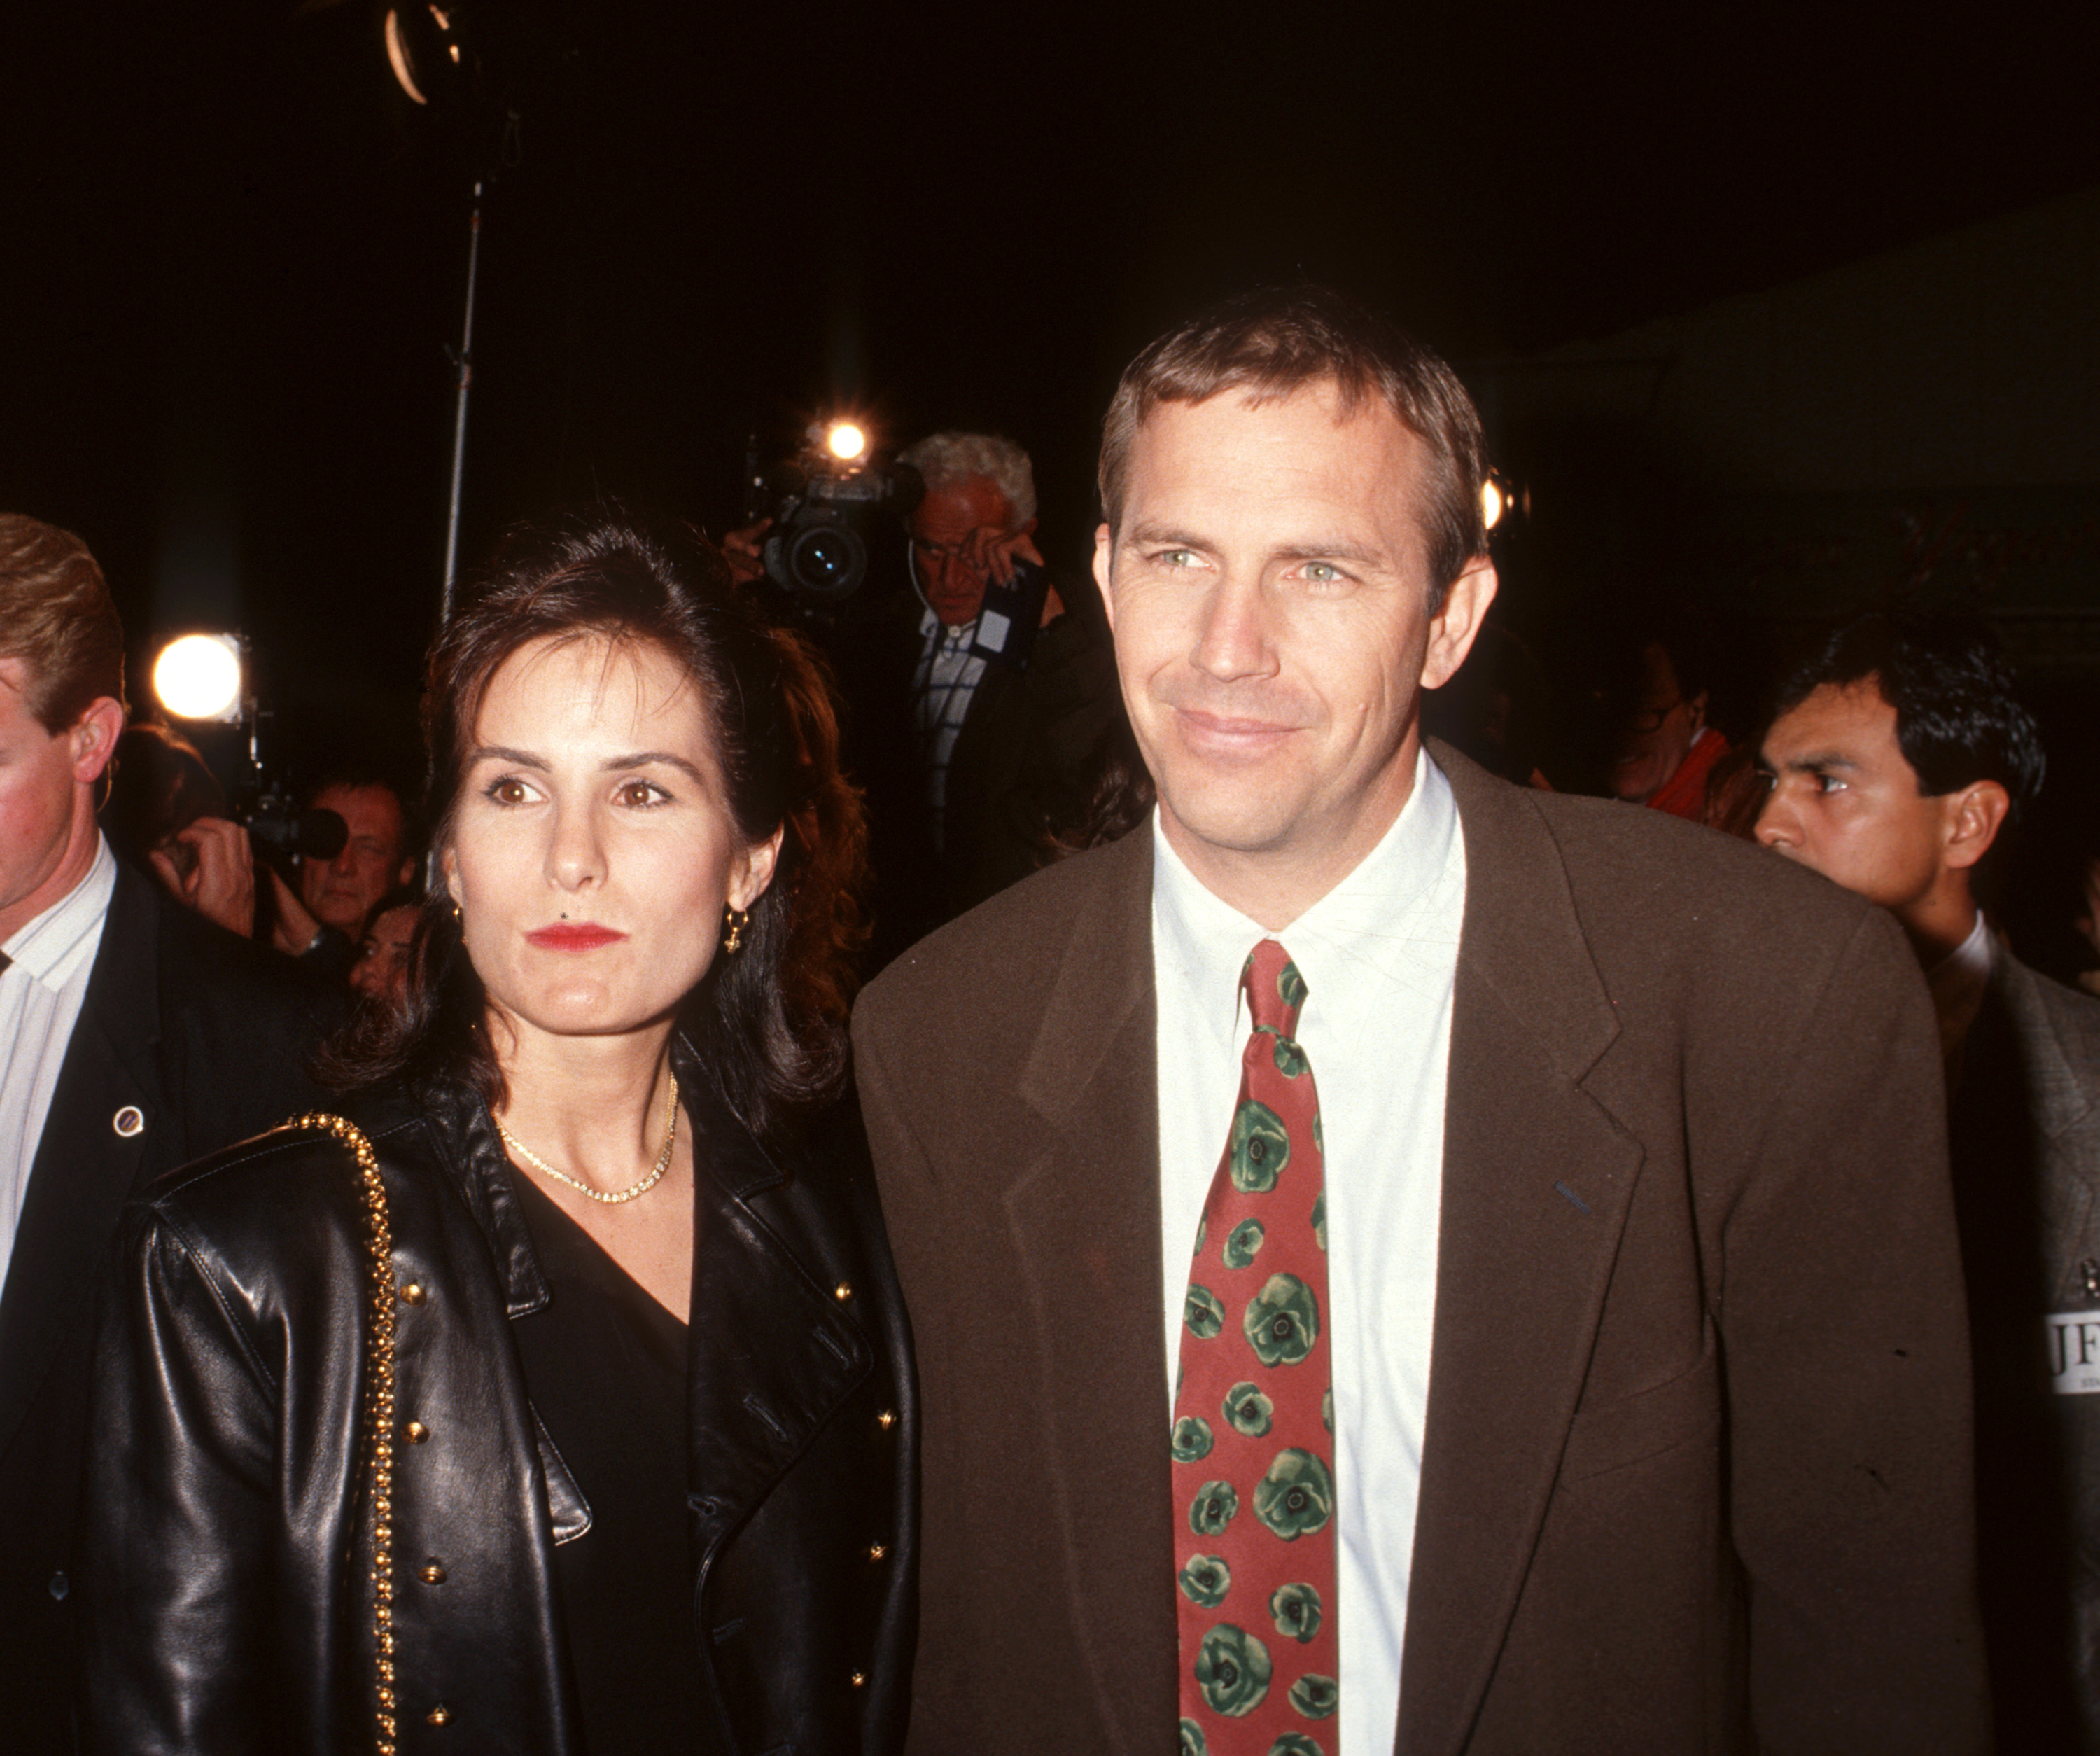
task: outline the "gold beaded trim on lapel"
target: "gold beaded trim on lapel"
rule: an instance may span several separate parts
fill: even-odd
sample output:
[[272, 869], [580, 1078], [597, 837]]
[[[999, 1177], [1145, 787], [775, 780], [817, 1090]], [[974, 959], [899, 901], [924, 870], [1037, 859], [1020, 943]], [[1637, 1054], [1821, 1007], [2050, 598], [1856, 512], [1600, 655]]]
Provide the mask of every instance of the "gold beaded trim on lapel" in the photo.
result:
[[295, 1119], [293, 1127], [329, 1133], [351, 1150], [358, 1168], [366, 1220], [366, 1241], [370, 1295], [367, 1307], [367, 1370], [364, 1391], [365, 1451], [373, 1489], [372, 1561], [377, 1756], [395, 1756], [396, 1731], [393, 1626], [392, 1430], [395, 1405], [395, 1296], [388, 1204], [377, 1157], [368, 1139], [355, 1125], [339, 1115], [311, 1112]]

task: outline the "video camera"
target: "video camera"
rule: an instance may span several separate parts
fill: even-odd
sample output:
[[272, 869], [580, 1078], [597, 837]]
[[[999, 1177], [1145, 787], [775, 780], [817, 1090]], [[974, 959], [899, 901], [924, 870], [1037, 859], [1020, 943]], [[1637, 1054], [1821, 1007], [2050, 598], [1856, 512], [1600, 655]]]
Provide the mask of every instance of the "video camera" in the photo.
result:
[[866, 431], [852, 421], [840, 420], [812, 425], [797, 457], [761, 472], [755, 439], [747, 457], [747, 519], [771, 518], [761, 554], [768, 576], [792, 598], [816, 609], [834, 609], [859, 590], [868, 577], [871, 541], [880, 520], [907, 518], [924, 491], [916, 473], [907, 466], [873, 461]]
[[283, 869], [286, 860], [296, 858], [329, 861], [341, 854], [349, 839], [347, 822], [337, 812], [323, 808], [301, 809], [277, 779], [257, 777], [258, 784], [236, 789], [232, 814], [246, 830], [257, 854]]
[[188, 633], [170, 641], [157, 656], [152, 672], [153, 692], [176, 719], [240, 727], [246, 745], [245, 760], [231, 789], [229, 815], [247, 830], [254, 853], [291, 878], [291, 858], [333, 859], [348, 841], [348, 825], [338, 813], [324, 810], [302, 810], [262, 758], [262, 724], [273, 716], [259, 704], [252, 684], [250, 642], [239, 632]]

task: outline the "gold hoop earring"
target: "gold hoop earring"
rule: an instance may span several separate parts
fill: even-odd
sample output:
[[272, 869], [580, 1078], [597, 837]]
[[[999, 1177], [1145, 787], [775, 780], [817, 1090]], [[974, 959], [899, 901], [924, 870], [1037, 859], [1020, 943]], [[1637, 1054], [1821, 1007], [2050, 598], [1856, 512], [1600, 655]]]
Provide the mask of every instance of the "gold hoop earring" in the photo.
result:
[[749, 911], [725, 906], [726, 934], [721, 948], [726, 955], [734, 955], [739, 951], [744, 931], [749, 922]]
[[455, 898], [452, 902], [450, 912], [455, 922], [458, 923], [463, 920], [462, 909], [458, 901]]

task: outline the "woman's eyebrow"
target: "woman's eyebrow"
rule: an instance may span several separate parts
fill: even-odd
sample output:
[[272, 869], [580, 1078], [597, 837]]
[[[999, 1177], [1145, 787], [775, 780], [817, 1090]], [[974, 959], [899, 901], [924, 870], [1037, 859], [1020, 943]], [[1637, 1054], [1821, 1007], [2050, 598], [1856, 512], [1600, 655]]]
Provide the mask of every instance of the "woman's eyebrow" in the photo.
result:
[[658, 764], [669, 766], [682, 772], [697, 783], [705, 785], [705, 778], [693, 763], [673, 752], [661, 751], [648, 751], [615, 757], [607, 760], [602, 767], [608, 772]]
[[468, 757], [469, 765], [486, 760], [499, 761], [521, 766], [544, 770], [549, 766], [545, 758], [532, 752], [511, 747], [500, 746], [481, 746], [472, 751]]

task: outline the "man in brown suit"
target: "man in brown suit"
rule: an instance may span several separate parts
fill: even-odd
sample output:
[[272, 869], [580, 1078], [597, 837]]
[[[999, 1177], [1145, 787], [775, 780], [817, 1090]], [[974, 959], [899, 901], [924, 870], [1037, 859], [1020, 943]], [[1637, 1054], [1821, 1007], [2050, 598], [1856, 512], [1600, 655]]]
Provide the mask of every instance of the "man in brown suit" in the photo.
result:
[[[1098, 559], [1127, 707], [1160, 800], [1151, 827], [1020, 885], [908, 953], [866, 993], [855, 1022], [862, 1098], [919, 1350], [924, 1413], [924, 1609], [911, 1748], [927, 1756], [1105, 1752], [1214, 1751], [1190, 1704], [1249, 1710], [1180, 1646], [1176, 1594], [1212, 1604], [1222, 1579], [1192, 1572], [1207, 1509], [1183, 1503], [1167, 1442], [1189, 1244], [1230, 1117], [1238, 960], [1264, 936], [1282, 939], [1310, 989], [1290, 1048], [1315, 1070], [1325, 1141], [1319, 1246], [1330, 1264], [1339, 1669], [1273, 1750], [1328, 1756], [1545, 1751], [1955, 1751], [1985, 1746], [1984, 1679], [1973, 1599], [1965, 1337], [1930, 1007], [1897, 933], [1870, 908], [1723, 837], [1620, 805], [1520, 792], [1419, 739], [1419, 695], [1456, 672], [1495, 590], [1476, 497], [1483, 470], [1477, 417], [1448, 367], [1333, 295], [1307, 291], [1238, 300], [1154, 342], [1127, 370], [1105, 426]], [[1275, 1646], [1285, 1618], [1226, 1590], [1218, 1613]]]

